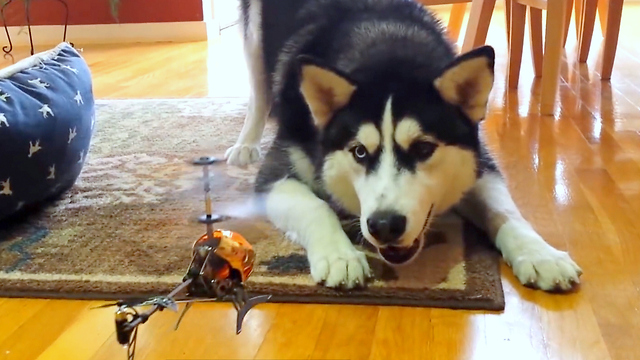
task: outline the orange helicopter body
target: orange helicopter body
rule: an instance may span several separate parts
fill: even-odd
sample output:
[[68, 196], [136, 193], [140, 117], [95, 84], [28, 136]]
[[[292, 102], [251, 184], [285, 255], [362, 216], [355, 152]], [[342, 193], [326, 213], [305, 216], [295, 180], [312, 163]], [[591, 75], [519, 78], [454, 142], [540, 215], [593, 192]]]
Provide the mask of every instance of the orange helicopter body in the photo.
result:
[[[224, 261], [224, 265], [215, 269], [209, 268], [209, 277], [213, 279], [220, 280], [228, 279], [231, 275], [232, 270], [236, 270], [241, 278], [241, 282], [245, 282], [253, 272], [255, 257], [255, 253], [251, 244], [240, 234], [232, 231], [217, 229], [213, 231], [213, 238], [217, 240], [218, 244], [213, 253]], [[194, 254], [200, 246], [207, 245], [208, 237], [205, 233], [193, 244]]]

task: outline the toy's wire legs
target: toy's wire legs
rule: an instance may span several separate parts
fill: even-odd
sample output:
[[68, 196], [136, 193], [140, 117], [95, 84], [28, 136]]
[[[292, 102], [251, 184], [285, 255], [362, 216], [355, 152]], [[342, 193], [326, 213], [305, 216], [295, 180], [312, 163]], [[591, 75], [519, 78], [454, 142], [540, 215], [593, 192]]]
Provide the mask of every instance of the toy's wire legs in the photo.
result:
[[255, 306], [261, 303], [264, 303], [270, 300], [271, 295], [266, 295], [258, 296], [248, 299], [244, 287], [241, 286], [234, 289], [234, 293], [232, 301], [237, 311], [236, 333], [239, 334], [242, 329], [242, 324], [245, 317], [250, 310]]
[[261, 296], [257, 296], [250, 299], [238, 310], [236, 329], [236, 333], [239, 334], [242, 329], [242, 324], [245, 317], [250, 310], [255, 306], [261, 303], [264, 303], [270, 300], [271, 295], [263, 295]]
[[127, 359], [130, 360], [134, 360], [135, 356], [135, 352], [137, 341], [138, 326], [133, 331], [133, 333], [130, 341], [127, 347]]
[[183, 318], [186, 313], [190, 308], [193, 304], [193, 302], [187, 302], [183, 311], [179, 317], [176, 323], [174, 330], [177, 330]]

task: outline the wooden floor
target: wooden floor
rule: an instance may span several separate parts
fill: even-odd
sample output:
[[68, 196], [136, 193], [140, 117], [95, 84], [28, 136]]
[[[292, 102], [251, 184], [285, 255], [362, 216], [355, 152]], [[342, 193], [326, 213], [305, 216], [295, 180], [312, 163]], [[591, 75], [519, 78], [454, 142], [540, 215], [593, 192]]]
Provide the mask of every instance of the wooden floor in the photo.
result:
[[[515, 199], [523, 213], [552, 245], [568, 250], [584, 270], [582, 287], [575, 295], [552, 295], [523, 288], [514, 279], [508, 267], [502, 266], [507, 309], [500, 314], [451, 310], [389, 307], [267, 304], [253, 310], [246, 319], [243, 334], [234, 335], [235, 312], [228, 304], [198, 304], [187, 314], [178, 332], [172, 330], [177, 315], [170, 312], [159, 313], [140, 329], [137, 359], [563, 359], [640, 359], [640, 163], [640, 47], [637, 39], [639, 6], [626, 5], [617, 59], [611, 82], [601, 82], [593, 71], [601, 40], [597, 25], [589, 65], [575, 65], [575, 32], [570, 32], [558, 116], [542, 118], [528, 111], [536, 105], [533, 95], [539, 84], [533, 80], [530, 57], [525, 53], [521, 84], [517, 93], [505, 94], [506, 43], [503, 13], [495, 13], [488, 40], [498, 51], [497, 78], [489, 116], [483, 128], [509, 180]], [[217, 43], [165, 44], [126, 46], [84, 46], [83, 52], [93, 71], [97, 98], [158, 97], [247, 96], [248, 87], [239, 40], [231, 28]], [[125, 350], [118, 346], [113, 335], [113, 309], [89, 311], [94, 302], [20, 299], [0, 299], [0, 359], [75, 359], [110, 360], [125, 359]], [[16, 58], [25, 57], [26, 51], [16, 52]]]

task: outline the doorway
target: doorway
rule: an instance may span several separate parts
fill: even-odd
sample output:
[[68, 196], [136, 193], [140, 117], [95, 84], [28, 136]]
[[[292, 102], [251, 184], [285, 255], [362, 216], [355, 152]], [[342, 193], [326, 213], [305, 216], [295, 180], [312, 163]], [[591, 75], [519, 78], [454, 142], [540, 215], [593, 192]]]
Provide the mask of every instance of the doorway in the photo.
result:
[[228, 29], [238, 24], [239, 8], [239, 0], [203, 0], [203, 19], [207, 25], [208, 38], [211, 39], [219, 36], [221, 31]]

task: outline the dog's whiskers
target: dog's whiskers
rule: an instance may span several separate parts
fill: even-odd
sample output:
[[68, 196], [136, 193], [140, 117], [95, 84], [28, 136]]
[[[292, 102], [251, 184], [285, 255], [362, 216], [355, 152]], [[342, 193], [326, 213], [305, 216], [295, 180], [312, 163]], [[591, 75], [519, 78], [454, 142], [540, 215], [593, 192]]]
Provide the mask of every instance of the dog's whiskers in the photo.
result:
[[357, 245], [361, 245], [364, 244], [365, 239], [360, 226], [361, 221], [358, 217], [354, 217], [354, 218], [342, 220], [341, 223], [343, 229], [348, 233], [353, 234], [352, 230], [358, 229], [356, 234], [355, 232], [355, 238], [354, 240]]
[[355, 219], [348, 220], [343, 223], [347, 226], [359, 226], [360, 224], [360, 219], [358, 218], [353, 218]]

